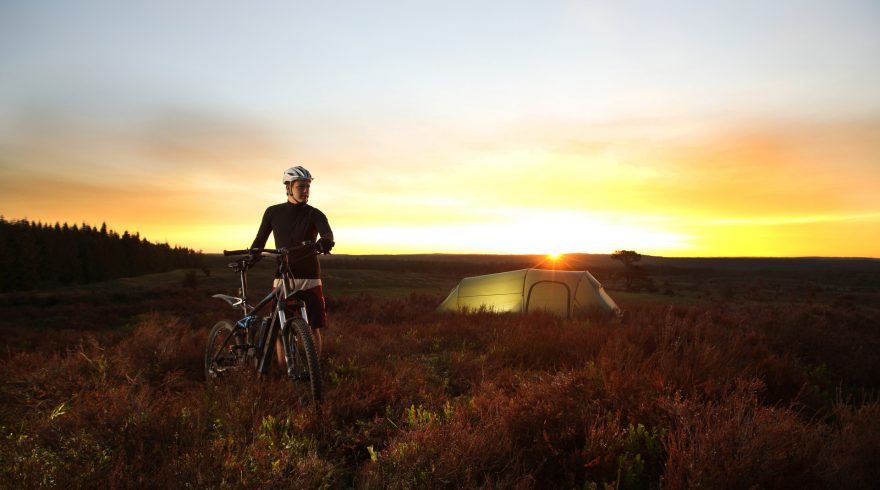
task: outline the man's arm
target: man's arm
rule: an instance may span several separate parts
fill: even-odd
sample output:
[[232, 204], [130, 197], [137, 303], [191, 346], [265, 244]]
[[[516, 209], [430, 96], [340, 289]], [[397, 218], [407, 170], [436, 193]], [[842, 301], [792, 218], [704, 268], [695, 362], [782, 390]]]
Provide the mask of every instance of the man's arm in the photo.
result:
[[332, 230], [324, 213], [316, 209], [315, 218], [315, 226], [321, 238], [318, 242], [319, 251], [325, 253], [329, 252], [335, 244]]
[[269, 235], [272, 231], [270, 208], [267, 208], [263, 216], [262, 221], [255, 238], [250, 248], [254, 249], [257, 248], [264, 248]]

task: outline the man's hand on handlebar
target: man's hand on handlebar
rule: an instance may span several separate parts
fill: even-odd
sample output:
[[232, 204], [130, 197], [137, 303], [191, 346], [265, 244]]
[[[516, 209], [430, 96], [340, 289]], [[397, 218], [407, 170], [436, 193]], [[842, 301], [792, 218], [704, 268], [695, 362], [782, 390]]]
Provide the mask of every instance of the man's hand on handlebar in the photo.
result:
[[317, 241], [316, 246], [316, 251], [321, 254], [329, 254], [333, 247], [334, 247], [335, 243], [331, 238], [322, 237]]
[[251, 249], [253, 250], [249, 250], [248, 255], [248, 261], [249, 261], [251, 265], [255, 264], [261, 260], [262, 256], [261, 252]]

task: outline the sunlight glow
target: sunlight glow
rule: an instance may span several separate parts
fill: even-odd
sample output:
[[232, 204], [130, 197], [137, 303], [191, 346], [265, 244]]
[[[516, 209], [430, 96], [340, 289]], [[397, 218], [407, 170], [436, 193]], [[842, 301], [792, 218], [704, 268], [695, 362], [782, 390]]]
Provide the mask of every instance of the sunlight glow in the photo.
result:
[[[213, 252], [250, 245], [266, 207], [285, 201], [280, 174], [290, 165], [305, 165], [315, 176], [309, 203], [328, 216], [340, 254], [468, 253], [549, 255], [635, 250], [642, 254], [672, 256], [880, 256], [880, 99], [875, 68], [863, 60], [880, 59], [875, 1], [813, 2], [804, 10], [792, 2], [746, 2], [735, 10], [704, 1], [672, 6], [649, 2], [583, 2], [478, 2], [464, 21], [458, 8], [364, 8], [342, 17], [330, 5], [304, 9], [289, 1], [258, 22], [239, 23], [240, 10], [181, 6], [168, 24], [162, 2], [143, 2], [143, 16], [95, 4], [54, 10], [19, 0], [0, 4], [0, 17], [23, 29], [0, 29], [0, 49], [4, 48], [0, 92], [0, 217], [53, 223], [84, 223], [137, 233], [148, 240]], [[275, 52], [284, 52], [286, 63], [276, 63]], [[232, 36], [217, 25], [240, 28]], [[195, 46], [196, 52], [167, 46]]]
[[466, 223], [454, 225], [392, 226], [368, 227], [343, 227], [336, 230], [339, 253], [380, 253], [393, 244], [397, 253], [431, 253], [441, 250], [448, 253], [532, 254], [550, 253], [557, 255], [573, 252], [596, 253], [609, 253], [618, 249], [652, 250], [660, 253], [689, 248], [689, 237], [667, 231], [640, 218], [639, 222], [632, 218], [607, 216], [570, 211], [517, 209], [508, 208], [495, 210], [495, 218], [484, 223]]

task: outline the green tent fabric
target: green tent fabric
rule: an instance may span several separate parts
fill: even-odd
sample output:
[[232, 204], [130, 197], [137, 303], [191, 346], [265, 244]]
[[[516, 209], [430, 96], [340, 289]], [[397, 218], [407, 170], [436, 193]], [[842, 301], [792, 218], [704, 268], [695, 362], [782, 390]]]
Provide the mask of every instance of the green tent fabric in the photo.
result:
[[618, 313], [620, 309], [598, 281], [588, 271], [563, 271], [539, 269], [524, 269], [508, 272], [464, 278], [451, 292], [438, 308], [439, 311], [471, 311], [483, 309], [495, 312], [530, 312], [540, 310], [549, 311], [561, 317], [570, 318], [577, 313], [596, 310], [609, 313]]

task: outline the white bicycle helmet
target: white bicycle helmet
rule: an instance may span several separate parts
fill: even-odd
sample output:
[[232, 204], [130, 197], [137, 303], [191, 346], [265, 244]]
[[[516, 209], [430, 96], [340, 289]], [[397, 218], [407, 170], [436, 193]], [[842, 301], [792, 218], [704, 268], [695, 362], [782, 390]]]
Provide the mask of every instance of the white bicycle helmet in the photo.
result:
[[308, 180], [310, 181], [314, 179], [311, 174], [308, 170], [301, 166], [296, 166], [286, 169], [283, 175], [283, 183], [286, 184], [299, 180]]

